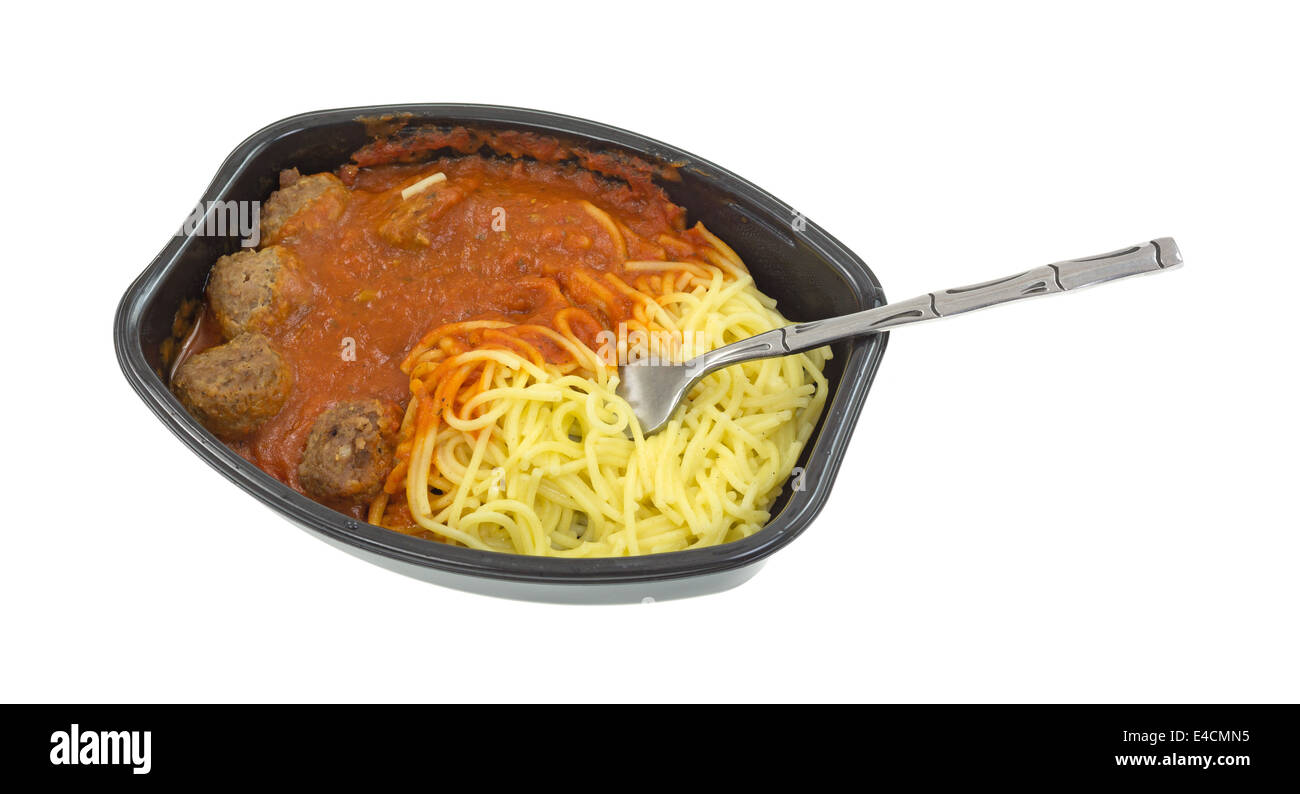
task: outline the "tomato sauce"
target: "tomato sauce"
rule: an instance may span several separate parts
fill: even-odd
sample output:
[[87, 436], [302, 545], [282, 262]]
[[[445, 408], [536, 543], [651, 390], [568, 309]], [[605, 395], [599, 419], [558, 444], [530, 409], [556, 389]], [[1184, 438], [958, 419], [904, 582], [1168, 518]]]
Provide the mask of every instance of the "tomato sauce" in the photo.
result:
[[[575, 305], [588, 309], [604, 327], [613, 329], [623, 317], [584, 298], [580, 285], [569, 278], [576, 270], [623, 273], [624, 254], [608, 230], [582, 203], [587, 201], [605, 211], [620, 226], [628, 260], [696, 258], [703, 243], [685, 228], [684, 211], [651, 181], [649, 167], [626, 158], [604, 164], [589, 153], [538, 148], [539, 138], [514, 143], [513, 158], [459, 153], [420, 162], [401, 162], [424, 154], [418, 146], [358, 153], [355, 163], [338, 171], [348, 189], [345, 202], [311, 204], [287, 223], [278, 244], [294, 251], [310, 284], [310, 297], [267, 335], [293, 369], [294, 389], [284, 408], [246, 440], [230, 444], [234, 451], [301, 493], [296, 469], [316, 415], [336, 401], [377, 397], [405, 406], [409, 398], [408, 378], [398, 367], [410, 349], [430, 330], [453, 321], [491, 319], [551, 326], [556, 311]], [[405, 200], [402, 189], [440, 171], [447, 180]], [[485, 145], [502, 148], [498, 140], [462, 140], [459, 148], [473, 152]], [[447, 141], [412, 140], [447, 151]], [[364, 507], [344, 509], [360, 519]], [[199, 325], [213, 323], [209, 311]]]

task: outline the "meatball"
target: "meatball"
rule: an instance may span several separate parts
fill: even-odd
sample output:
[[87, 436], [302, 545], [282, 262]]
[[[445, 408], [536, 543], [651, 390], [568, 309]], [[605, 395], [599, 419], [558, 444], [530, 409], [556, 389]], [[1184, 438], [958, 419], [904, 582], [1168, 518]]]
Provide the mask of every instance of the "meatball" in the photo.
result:
[[261, 239], [265, 245], [273, 244], [295, 229], [317, 228], [327, 222], [337, 220], [349, 196], [348, 190], [336, 176], [327, 172], [304, 177], [294, 168], [280, 173], [280, 189], [273, 193], [261, 208], [260, 227]]
[[393, 463], [396, 435], [401, 419], [400, 409], [393, 403], [376, 399], [338, 403], [322, 412], [317, 418], [309, 435], [298, 471], [300, 483], [308, 494], [318, 499], [360, 504], [377, 496]]
[[180, 367], [173, 385], [175, 393], [187, 411], [218, 437], [230, 441], [244, 439], [259, 426], [279, 412], [288, 398], [293, 383], [289, 366], [261, 334], [249, 333], [190, 357]]
[[207, 291], [209, 304], [226, 338], [232, 339], [244, 333], [265, 331], [286, 319], [293, 308], [307, 297], [307, 289], [296, 256], [287, 249], [276, 245], [258, 251], [244, 250], [218, 259], [209, 276]]

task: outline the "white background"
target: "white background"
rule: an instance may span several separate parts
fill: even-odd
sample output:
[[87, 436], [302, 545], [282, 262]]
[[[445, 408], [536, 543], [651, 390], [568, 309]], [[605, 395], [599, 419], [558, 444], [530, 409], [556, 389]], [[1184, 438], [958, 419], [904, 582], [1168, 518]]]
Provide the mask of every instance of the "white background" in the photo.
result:
[[[1294, 701], [1299, 699], [1296, 374], [1299, 153], [1297, 19], [1285, 6], [1238, 3], [911, 4], [862, 12], [849, 3], [711, 4], [338, 4], [318, 2], [285, 12], [268, 3], [13, 8], [3, 55], [7, 298], [3, 312], [7, 512], [0, 558], [0, 699], [79, 701], [443, 700]], [[895, 332], [827, 508], [809, 530], [741, 588], [705, 598], [625, 607], [561, 607], [471, 596], [400, 577], [352, 558], [293, 528], [211, 470], [167, 432], [126, 385], [112, 354], [111, 317], [120, 294], [172, 235], [227, 153], [257, 128], [299, 111], [420, 100], [522, 105], [595, 119], [670, 142], [730, 168], [801, 210], [869, 261], [894, 300], [1171, 234], [1188, 262], [1183, 270]]]

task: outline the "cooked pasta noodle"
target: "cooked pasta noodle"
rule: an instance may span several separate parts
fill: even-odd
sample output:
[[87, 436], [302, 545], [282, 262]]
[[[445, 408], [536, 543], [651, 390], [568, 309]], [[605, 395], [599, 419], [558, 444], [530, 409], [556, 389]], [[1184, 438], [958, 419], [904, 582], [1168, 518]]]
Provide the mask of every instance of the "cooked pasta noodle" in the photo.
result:
[[[702, 352], [788, 324], [771, 299], [759, 292], [739, 256], [700, 224], [703, 256], [674, 261], [625, 261], [620, 274], [574, 269], [568, 282], [591, 302], [634, 301], [631, 317], [616, 333], [603, 327], [588, 309], [575, 305], [556, 314], [553, 327], [485, 320], [446, 324], [426, 335], [401, 365], [410, 378], [410, 398], [401, 429], [396, 466], [368, 513], [372, 523], [477, 549], [567, 557], [638, 555], [709, 546], [749, 536], [763, 527], [822, 411], [829, 390], [822, 370], [830, 349], [740, 364], [714, 372], [695, 386], [663, 431], [645, 438], [628, 404], [615, 394], [619, 361], [680, 361]], [[628, 250], [620, 224], [590, 202], [582, 202], [625, 259]]]

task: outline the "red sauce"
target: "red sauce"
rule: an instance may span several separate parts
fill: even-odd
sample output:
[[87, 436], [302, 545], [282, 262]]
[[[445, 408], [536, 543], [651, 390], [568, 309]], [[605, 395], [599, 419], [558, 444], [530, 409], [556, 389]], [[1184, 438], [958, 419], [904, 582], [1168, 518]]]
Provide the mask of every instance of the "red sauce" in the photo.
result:
[[[578, 269], [622, 273], [623, 259], [609, 233], [580, 203], [585, 200], [608, 212], [622, 227], [629, 259], [696, 259], [698, 237], [684, 229], [684, 213], [640, 170], [633, 169], [613, 180], [577, 165], [601, 166], [591, 155], [566, 162], [552, 151], [549, 160], [456, 155], [419, 163], [392, 162], [413, 154], [386, 150], [387, 164], [340, 169], [350, 195], [336, 221], [324, 216], [288, 226], [280, 244], [295, 252], [311, 285], [311, 298], [268, 336], [293, 369], [294, 389], [285, 407], [248, 439], [230, 447], [268, 473], [301, 492], [296, 469], [316, 415], [337, 400], [377, 397], [405, 406], [409, 397], [408, 377], [398, 367], [409, 350], [427, 331], [447, 323], [476, 318], [549, 325], [558, 309], [584, 304], [581, 286], [569, 277]], [[402, 200], [401, 189], [440, 171], [448, 181], [417, 197]], [[606, 328], [614, 328], [621, 318], [587, 306]], [[359, 164], [383, 159], [373, 153]], [[361, 518], [362, 507], [347, 510]]]

